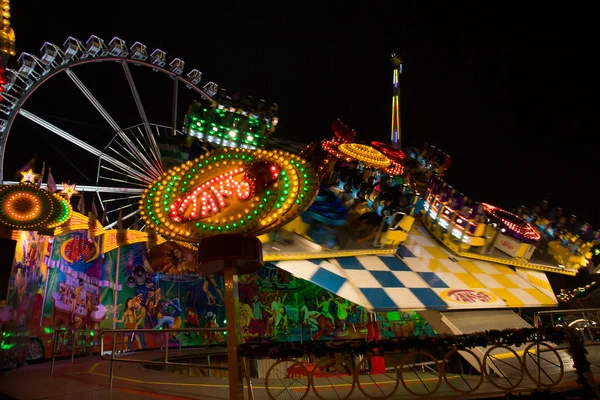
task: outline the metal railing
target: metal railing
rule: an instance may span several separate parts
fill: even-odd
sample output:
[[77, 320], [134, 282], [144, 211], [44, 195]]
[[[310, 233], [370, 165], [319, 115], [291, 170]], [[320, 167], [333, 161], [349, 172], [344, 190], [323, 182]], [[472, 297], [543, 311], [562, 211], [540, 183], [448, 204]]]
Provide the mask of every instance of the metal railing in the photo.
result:
[[[575, 326], [580, 332], [584, 332], [588, 334], [587, 340], [594, 341], [600, 338], [600, 331], [595, 336], [591, 329], [597, 330], [600, 326], [600, 308], [587, 308], [585, 309], [556, 310], [536, 312], [534, 316], [534, 324], [537, 329], [544, 325], [543, 322], [542, 317], [550, 317], [550, 326], [562, 326], [567, 327], [581, 322], [581, 326]], [[581, 318], [570, 320], [564, 318], [570, 316], [577, 316]]]
[[[98, 330], [78, 330], [68, 331], [64, 329], [55, 331], [53, 335], [53, 349], [51, 365], [51, 375], [54, 375], [56, 356], [71, 351], [71, 364], [74, 360], [76, 349], [88, 349], [100, 346], [100, 358], [110, 362], [109, 377], [109, 388], [112, 389], [114, 381], [114, 363], [119, 362], [187, 368], [190, 376], [192, 368], [200, 368], [207, 369], [210, 377], [210, 370], [228, 370], [228, 366], [216, 365], [211, 365], [210, 355], [227, 355], [225, 348], [220, 351], [214, 351], [198, 355], [207, 358], [207, 364], [175, 362], [169, 360], [169, 349], [173, 347], [169, 345], [169, 337], [175, 335], [183, 333], [214, 332], [226, 332], [226, 328], [182, 328], [180, 329], [130, 329]], [[120, 345], [121, 352], [128, 342], [127, 337], [131, 336], [132, 341], [135, 334], [142, 334], [146, 333], [163, 335], [164, 345], [156, 350], [164, 351], [163, 360], [147, 359], [123, 358], [114, 357], [117, 352], [117, 345]], [[254, 399], [248, 361], [244, 356], [241, 364], [245, 372], [249, 400]], [[112, 337], [110, 356], [106, 358], [105, 339], [108, 335]], [[99, 341], [88, 340], [88, 334], [93, 337], [99, 332]], [[86, 335], [83, 344], [75, 340], [82, 334]], [[180, 342], [177, 349], [182, 350], [182, 339], [176, 339]], [[197, 349], [196, 346], [187, 349]]]
[[[552, 345], [542, 342], [530, 342], [521, 356], [506, 346], [499, 344], [490, 347], [480, 360], [472, 350], [450, 348], [441, 361], [426, 351], [413, 351], [406, 353], [390, 354], [391, 369], [382, 365], [383, 357], [375, 355], [363, 358], [358, 364], [351, 361], [340, 364], [334, 357], [330, 359], [322, 359], [310, 365], [301, 359], [281, 359], [272, 364], [265, 377], [265, 388], [270, 399], [279, 398], [285, 391], [285, 396], [304, 399], [311, 393], [320, 399], [328, 398], [349, 399], [357, 388], [365, 399], [385, 399], [397, 396], [407, 396], [413, 398], [423, 398], [436, 395], [451, 399], [462, 399], [466, 396], [479, 396], [486, 397], [551, 389], [562, 382], [565, 373], [563, 359]], [[476, 358], [480, 373], [469, 374], [452, 366], [462, 352]], [[500, 374], [493, 373], [490, 365], [503, 366]], [[497, 357], [499, 351], [504, 354], [508, 351], [513, 352], [509, 358]], [[375, 362], [375, 358], [379, 358], [380, 362]]]
[[[92, 340], [88, 340], [88, 336], [93, 337], [101, 331], [97, 330], [76, 330], [68, 331], [63, 329], [54, 331], [53, 336], [52, 358], [51, 363], [51, 375], [54, 375], [55, 364], [56, 356], [65, 353], [70, 349], [71, 353], [71, 365], [74, 361], [75, 355], [77, 349], [90, 349], [99, 346], [99, 343]], [[85, 339], [82, 344], [77, 338], [81, 338], [82, 334], [85, 334]]]
[[[100, 334], [100, 354], [102, 359], [110, 362], [109, 375], [109, 388], [112, 389], [114, 380], [114, 362], [120, 362], [153, 365], [176, 366], [190, 368], [201, 368], [210, 369], [227, 370], [228, 366], [222, 366], [207, 364], [186, 363], [169, 361], [169, 337], [175, 334], [182, 333], [215, 332], [226, 332], [226, 328], [183, 328], [181, 329], [164, 329], [160, 330], [152, 329], [125, 329], [103, 330]], [[160, 334], [164, 335], [164, 346], [159, 350], [164, 350], [164, 355], [163, 360], [155, 360], [128, 358], [115, 358], [117, 347], [117, 339], [120, 335], [122, 339], [127, 334], [143, 334], [145, 333]], [[112, 336], [110, 357], [105, 357], [105, 345], [104, 340], [107, 335]], [[221, 352], [215, 352], [210, 354], [226, 354], [226, 350]], [[181, 350], [181, 341], [179, 341], [179, 350]], [[121, 341], [122, 345], [125, 342]]]

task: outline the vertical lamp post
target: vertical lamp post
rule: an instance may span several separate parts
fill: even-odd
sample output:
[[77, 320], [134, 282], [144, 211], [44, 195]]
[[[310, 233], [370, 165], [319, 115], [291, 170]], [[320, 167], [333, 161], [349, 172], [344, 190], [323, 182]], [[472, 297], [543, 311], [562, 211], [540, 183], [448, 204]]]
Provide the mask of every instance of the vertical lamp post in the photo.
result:
[[238, 314], [239, 314], [238, 276], [258, 271], [262, 266], [262, 243], [255, 237], [231, 234], [209, 237], [202, 240], [199, 247], [199, 261], [201, 273], [208, 275], [224, 275], [226, 316], [229, 389], [229, 399], [239, 399], [243, 392], [243, 382], [240, 370], [241, 363], [238, 362], [237, 346], [241, 343], [241, 339]]
[[288, 152], [273, 150], [257, 150], [222, 148], [189, 161], [164, 173], [145, 190], [140, 201], [140, 215], [148, 228], [167, 238], [194, 243], [198, 243], [199, 272], [206, 276], [223, 275], [225, 282], [225, 294], [229, 384], [229, 399], [239, 399], [243, 392], [240, 388], [240, 364], [237, 355], [237, 346], [241, 340], [238, 313], [237, 276], [257, 271], [262, 265], [262, 246], [257, 237], [290, 222], [310, 206], [317, 194], [318, 180], [316, 172], [305, 160]]

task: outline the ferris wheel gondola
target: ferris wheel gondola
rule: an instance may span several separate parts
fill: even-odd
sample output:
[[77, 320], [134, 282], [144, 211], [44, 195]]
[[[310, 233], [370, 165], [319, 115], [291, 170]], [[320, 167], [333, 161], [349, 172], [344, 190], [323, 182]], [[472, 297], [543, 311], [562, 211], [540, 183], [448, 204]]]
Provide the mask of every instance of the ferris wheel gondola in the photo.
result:
[[[185, 62], [177, 57], [167, 64], [167, 56], [163, 50], [157, 49], [150, 53], [144, 44], [136, 42], [128, 49], [124, 40], [115, 37], [107, 45], [102, 38], [92, 35], [85, 43], [73, 37], [68, 37], [62, 47], [49, 42], [44, 43], [38, 55], [23, 53], [19, 56], [17, 69], [6, 68], [7, 79], [0, 104], [0, 183], [7, 184], [17, 183], [5, 180], [6, 170], [7, 143], [16, 119], [22, 117], [52, 133], [64, 141], [72, 144], [97, 159], [97, 175], [89, 181], [77, 186], [78, 191], [94, 193], [100, 202], [102, 210], [106, 215], [108, 228], [116, 226], [119, 214], [129, 228], [138, 226], [139, 217], [138, 201], [146, 186], [168, 169], [157, 138], [161, 136], [182, 134], [177, 128], [180, 122], [177, 115], [180, 84], [193, 93], [199, 94], [203, 101], [214, 107], [213, 96], [218, 92], [218, 86], [213, 81], [201, 86], [202, 73], [195, 68], [184, 76]], [[65, 74], [79, 90], [112, 130], [112, 137], [107, 137], [105, 146], [94, 145], [85, 135], [78, 135], [58, 126], [25, 107], [28, 100], [40, 87], [59, 74]], [[120, 65], [138, 112], [140, 123], [129, 127], [122, 127], [84, 83], [76, 71], [86, 65], [95, 64], [107, 65], [116, 63]], [[132, 67], [149, 68], [173, 80], [173, 95], [170, 124], [158, 124], [150, 121], [132, 75]]]

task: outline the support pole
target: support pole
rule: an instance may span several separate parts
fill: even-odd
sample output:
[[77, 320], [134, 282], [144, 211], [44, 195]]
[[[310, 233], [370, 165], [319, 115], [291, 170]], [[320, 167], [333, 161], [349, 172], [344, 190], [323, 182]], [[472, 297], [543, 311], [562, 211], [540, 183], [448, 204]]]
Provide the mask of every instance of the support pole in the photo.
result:
[[114, 287], [113, 292], [113, 319], [112, 330], [116, 329], [116, 323], [115, 319], [117, 318], [118, 294], [119, 277], [120, 271], [120, 247], [117, 248], [116, 265], [116, 271]]
[[173, 136], [176, 136], [177, 132], [177, 124], [178, 92], [178, 84], [179, 80], [175, 76], [174, 78], [173, 94], [172, 113], [172, 132]]
[[[52, 270], [49, 264], [52, 264], [52, 258], [54, 247], [54, 238], [52, 238], [52, 243], [50, 247], [50, 250], [48, 258], [48, 262], [46, 264], [47, 269], [46, 272], [46, 279], [44, 288], [42, 305], [41, 310], [40, 317], [39, 326], [42, 326], [43, 324], [44, 311], [46, 303], [49, 282], [51, 270]], [[53, 325], [52, 328], [54, 328]]]
[[228, 364], [229, 390], [229, 399], [243, 399], [243, 385], [242, 376], [240, 373], [240, 365], [237, 350], [238, 345], [241, 341], [239, 323], [239, 306], [238, 283], [237, 271], [235, 267], [229, 266], [225, 266], [224, 270], [225, 290], [225, 295], [226, 317]]

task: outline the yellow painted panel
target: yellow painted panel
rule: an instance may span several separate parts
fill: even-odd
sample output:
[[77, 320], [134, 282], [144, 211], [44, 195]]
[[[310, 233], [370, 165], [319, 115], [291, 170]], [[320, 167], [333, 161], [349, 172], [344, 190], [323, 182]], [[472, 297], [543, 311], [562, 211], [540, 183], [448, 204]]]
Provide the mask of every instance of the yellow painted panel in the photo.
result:
[[519, 308], [524, 306], [524, 303], [508, 289], [503, 288], [501, 289], [491, 289], [498, 297], [505, 301], [509, 308], [510, 307], [514, 307]]
[[520, 286], [515, 282], [506, 276], [501, 274], [495, 274], [490, 276], [497, 281], [503, 288], [520, 288]]
[[442, 264], [438, 259], [432, 259], [425, 262], [428, 265], [432, 272], [450, 272], [448, 268], [443, 265]]
[[526, 292], [533, 297], [543, 305], [556, 305], [556, 302], [555, 302], [547, 296], [537, 289], [531, 288], [527, 289], [522, 289]]
[[553, 290], [549, 282], [538, 277], [527, 274], [527, 275], [529, 282], [533, 284], [533, 285], [542, 289], [549, 290], [547, 291], [553, 292]]
[[461, 266], [468, 272], [471, 273], [486, 273], [483, 271], [473, 263], [471, 261], [463, 260], [459, 260], [458, 263]]
[[498, 270], [500, 274], [507, 275], [515, 275], [516, 273], [513, 269], [507, 266], [498, 264], [493, 264], [493, 267]]
[[449, 258], [448, 254], [438, 247], [424, 246], [422, 247], [427, 250], [434, 258], [441, 259], [447, 259]]
[[467, 285], [468, 285], [469, 288], [484, 288], [485, 286], [478, 280], [470, 274], [466, 273], [455, 273], [454, 275]]

